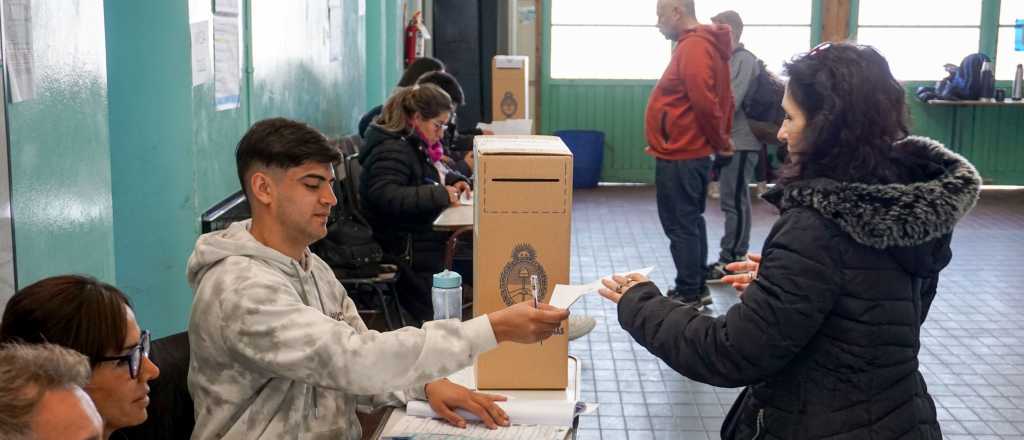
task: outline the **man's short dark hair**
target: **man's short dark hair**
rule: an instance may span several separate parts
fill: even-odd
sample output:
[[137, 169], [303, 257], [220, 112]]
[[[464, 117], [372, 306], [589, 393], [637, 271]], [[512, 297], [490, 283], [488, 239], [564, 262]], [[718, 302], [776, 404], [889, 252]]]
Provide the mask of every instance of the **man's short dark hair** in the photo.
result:
[[439, 87], [447, 93], [455, 106], [461, 106], [465, 104], [465, 98], [463, 90], [457, 79], [452, 75], [446, 72], [441, 71], [427, 72], [417, 80], [417, 84], [433, 84]]
[[271, 118], [262, 120], [252, 125], [239, 142], [236, 149], [236, 163], [238, 175], [243, 191], [248, 191], [246, 176], [255, 165], [284, 169], [295, 167], [308, 162], [336, 164], [341, 160], [340, 152], [330, 145], [326, 137], [318, 131], [307, 124], [285, 118]]

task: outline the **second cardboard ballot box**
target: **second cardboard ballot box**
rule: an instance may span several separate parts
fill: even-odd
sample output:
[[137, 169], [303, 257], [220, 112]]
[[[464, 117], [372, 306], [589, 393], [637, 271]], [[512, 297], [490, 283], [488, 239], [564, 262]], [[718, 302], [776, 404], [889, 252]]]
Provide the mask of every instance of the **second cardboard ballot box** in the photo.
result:
[[[533, 302], [534, 288], [541, 303], [548, 303], [555, 284], [569, 284], [572, 195], [572, 154], [559, 137], [550, 136], [476, 136], [475, 141], [474, 248], [474, 315], [478, 316], [524, 302]], [[567, 360], [568, 352], [567, 321], [555, 335], [542, 343], [524, 344], [505, 342], [495, 349], [479, 356], [475, 369], [477, 387], [484, 389], [564, 389], [567, 385]]]

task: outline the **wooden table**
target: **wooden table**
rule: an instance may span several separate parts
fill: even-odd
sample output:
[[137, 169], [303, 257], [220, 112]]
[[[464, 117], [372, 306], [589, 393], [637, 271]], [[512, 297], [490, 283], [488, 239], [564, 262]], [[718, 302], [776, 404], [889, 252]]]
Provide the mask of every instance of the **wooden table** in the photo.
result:
[[474, 207], [471, 205], [459, 205], [461, 206], [450, 207], [444, 210], [433, 223], [434, 230], [451, 232], [446, 244], [444, 259], [444, 268], [451, 270], [456, 247], [460, 238], [464, 235], [472, 232], [474, 223]]

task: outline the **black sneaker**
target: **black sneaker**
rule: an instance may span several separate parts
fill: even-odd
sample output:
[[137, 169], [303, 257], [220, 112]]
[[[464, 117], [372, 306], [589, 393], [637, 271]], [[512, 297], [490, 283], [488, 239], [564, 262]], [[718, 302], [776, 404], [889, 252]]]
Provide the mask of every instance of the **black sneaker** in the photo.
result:
[[734, 274], [734, 272], [727, 270], [726, 267], [727, 263], [719, 261], [715, 263], [708, 265], [706, 269], [706, 281], [716, 283], [721, 282], [721, 279], [725, 276]]
[[700, 293], [697, 295], [683, 295], [679, 293], [677, 289], [671, 289], [668, 291], [666, 296], [683, 304], [684, 306], [693, 308], [698, 312], [703, 311], [706, 305], [710, 305], [712, 301], [709, 288], [707, 286], [703, 286]]

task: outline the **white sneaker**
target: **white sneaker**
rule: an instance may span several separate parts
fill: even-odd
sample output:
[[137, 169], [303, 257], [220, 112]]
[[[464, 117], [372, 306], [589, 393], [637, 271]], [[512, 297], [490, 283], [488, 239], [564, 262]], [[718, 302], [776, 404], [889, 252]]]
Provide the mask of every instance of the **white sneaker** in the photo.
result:
[[574, 340], [586, 335], [594, 329], [596, 325], [596, 321], [593, 317], [585, 315], [574, 315], [576, 314], [570, 316], [568, 324], [568, 336], [569, 340]]

